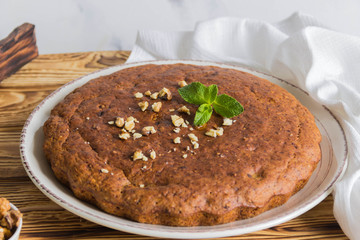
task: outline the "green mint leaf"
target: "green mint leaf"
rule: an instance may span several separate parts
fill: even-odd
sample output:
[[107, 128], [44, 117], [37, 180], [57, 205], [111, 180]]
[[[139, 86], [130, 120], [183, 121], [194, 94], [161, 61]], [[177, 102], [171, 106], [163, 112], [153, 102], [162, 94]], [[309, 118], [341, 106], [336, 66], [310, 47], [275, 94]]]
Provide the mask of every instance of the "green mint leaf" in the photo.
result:
[[244, 109], [242, 105], [235, 99], [225, 94], [220, 94], [222, 95], [217, 96], [215, 101], [213, 104], [213, 105], [215, 112], [222, 116], [227, 118], [231, 118], [240, 114], [244, 111]]
[[212, 114], [213, 110], [211, 105], [206, 103], [201, 105], [199, 105], [201, 106], [197, 109], [194, 120], [194, 125], [196, 126], [200, 126], [206, 123], [210, 118]]
[[200, 105], [196, 112], [194, 120], [194, 125], [199, 126], [205, 124], [210, 118], [212, 114], [214, 108], [215, 112], [224, 117], [229, 118], [236, 116], [240, 114], [244, 111], [243, 106], [235, 99], [225, 94], [219, 95], [218, 97], [218, 89], [217, 85], [213, 84], [208, 87], [199, 82], [194, 82], [177, 90], [182, 98], [186, 101], [193, 104]]
[[205, 89], [205, 93], [204, 95], [206, 99], [208, 104], [212, 104], [215, 100], [217, 96], [218, 92], [218, 88], [217, 85], [213, 84], [214, 85], [211, 85]]
[[207, 103], [207, 97], [205, 97], [206, 91], [207, 93], [207, 88], [202, 84], [199, 82], [194, 82], [179, 89], [178, 90], [178, 91], [182, 98], [186, 101], [193, 104], [200, 105], [204, 103]]

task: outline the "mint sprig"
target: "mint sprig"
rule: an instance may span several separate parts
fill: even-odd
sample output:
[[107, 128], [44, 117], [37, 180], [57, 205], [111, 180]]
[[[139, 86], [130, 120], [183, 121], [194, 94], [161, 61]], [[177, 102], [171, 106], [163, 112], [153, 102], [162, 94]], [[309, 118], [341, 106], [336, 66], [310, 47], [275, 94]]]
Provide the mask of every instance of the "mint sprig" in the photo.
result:
[[215, 84], [208, 87], [199, 82], [194, 82], [177, 90], [182, 98], [189, 103], [199, 105], [199, 107], [196, 112], [194, 120], [194, 125], [200, 126], [206, 123], [211, 117], [213, 110], [220, 115], [226, 118], [231, 118], [240, 114], [244, 111], [243, 107], [237, 100], [232, 97], [225, 94], [218, 95], [218, 88]]

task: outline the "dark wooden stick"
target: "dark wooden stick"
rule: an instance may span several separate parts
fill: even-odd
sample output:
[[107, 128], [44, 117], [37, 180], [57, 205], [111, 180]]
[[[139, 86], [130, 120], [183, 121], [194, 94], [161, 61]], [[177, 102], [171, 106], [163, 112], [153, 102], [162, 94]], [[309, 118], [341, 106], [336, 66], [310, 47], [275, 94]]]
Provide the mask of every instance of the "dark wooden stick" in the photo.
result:
[[7, 37], [0, 41], [0, 82], [14, 73], [24, 65], [30, 61], [38, 56], [38, 49], [36, 43], [35, 31], [35, 27], [33, 24], [25, 23], [13, 30]]

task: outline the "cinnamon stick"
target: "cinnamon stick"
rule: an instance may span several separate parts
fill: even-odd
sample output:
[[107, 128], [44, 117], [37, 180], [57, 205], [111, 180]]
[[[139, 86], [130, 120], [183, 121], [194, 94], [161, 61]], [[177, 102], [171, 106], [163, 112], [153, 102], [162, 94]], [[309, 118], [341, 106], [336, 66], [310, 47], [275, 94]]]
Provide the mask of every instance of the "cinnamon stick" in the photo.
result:
[[38, 56], [38, 49], [36, 43], [35, 31], [35, 26], [29, 23], [25, 23], [20, 26], [14, 29], [7, 37], [0, 41], [0, 82], [14, 73], [27, 63]]

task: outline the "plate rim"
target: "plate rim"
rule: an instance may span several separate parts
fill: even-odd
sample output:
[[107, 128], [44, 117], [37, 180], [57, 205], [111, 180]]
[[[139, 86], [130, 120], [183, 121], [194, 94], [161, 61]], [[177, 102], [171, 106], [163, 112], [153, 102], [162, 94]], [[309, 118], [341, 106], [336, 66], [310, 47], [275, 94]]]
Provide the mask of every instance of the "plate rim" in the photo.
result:
[[[332, 179], [325, 191], [318, 195], [314, 200], [309, 203], [304, 203], [301, 211], [295, 212], [276, 221], [271, 221], [259, 228], [254, 227], [248, 231], [241, 229], [238, 231], [234, 230], [210, 231], [211, 236], [202, 236], [203, 232], [198, 232], [190, 231], [186, 233], [178, 231], [185, 229], [193, 229], [209, 228], [209, 226], [189, 227], [175, 227], [159, 225], [155, 225], [163, 227], [169, 230], [160, 232], [147, 227], [141, 228], [132, 225], [150, 226], [154, 225], [134, 222], [120, 217], [116, 217], [129, 223], [129, 229], [120, 229], [115, 227], [109, 223], [99, 222], [96, 218], [100, 218], [94, 214], [85, 211], [62, 199], [44, 185], [32, 172], [25, 155], [26, 143], [26, 137], [27, 129], [31, 123], [34, 117], [44, 104], [58, 94], [64, 89], [82, 80], [85, 81], [82, 85], [97, 77], [99, 73], [103, 72], [107, 75], [122, 69], [149, 64], [172, 64], [181, 63], [185, 64], [206, 65], [216, 66], [224, 68], [230, 68], [251, 73], [255, 73], [261, 77], [267, 79], [272, 78], [289, 85], [299, 90], [311, 98], [308, 92], [296, 85], [287, 81], [259, 71], [247, 66], [201, 60], [151, 60], [149, 61], [142, 61], [129, 63], [125, 63], [97, 70], [79, 77], [64, 84], [52, 92], [47, 96], [34, 108], [25, 122], [20, 137], [20, 155], [22, 163], [29, 177], [39, 190], [45, 195], [57, 204], [74, 214], [100, 225], [108, 227], [113, 229], [127, 232], [137, 234], [155, 237], [182, 238], [190, 238], [195, 239], [204, 238], [225, 237], [248, 233], [271, 227], [288, 221], [306, 212], [318, 204], [330, 194], [336, 182], [340, 180], [346, 169], [348, 162], [348, 144], [345, 132], [341, 123], [334, 113], [327, 106], [317, 103], [322, 107], [332, 116], [341, 130], [344, 142], [344, 155], [340, 165], [337, 169], [336, 174]], [[180, 234], [179, 236], [174, 236], [174, 232]], [[83, 214], [74, 211], [74, 210], [81, 211]], [[110, 221], [105, 218], [101, 220]], [[119, 224], [114, 221], [113, 224]]]

